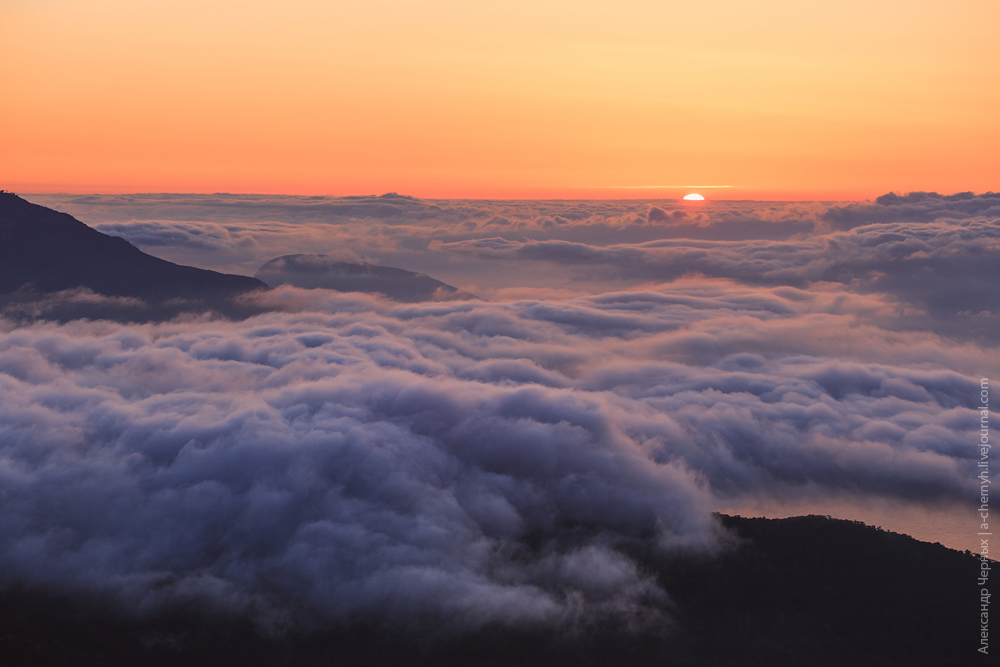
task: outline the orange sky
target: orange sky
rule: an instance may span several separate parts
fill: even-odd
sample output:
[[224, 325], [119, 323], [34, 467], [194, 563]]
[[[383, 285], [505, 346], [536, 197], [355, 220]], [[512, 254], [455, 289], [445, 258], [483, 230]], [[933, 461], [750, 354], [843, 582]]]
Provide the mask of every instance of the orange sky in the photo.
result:
[[427, 197], [673, 197], [693, 190], [692, 185], [733, 185], [699, 192], [714, 198], [865, 198], [893, 190], [1000, 190], [1000, 49], [994, 30], [1000, 23], [1000, 4], [994, 0], [805, 2], [801, 0], [597, 1], [287, 0], [280, 2], [204, 0], [0, 0], [0, 187], [20, 192], [250, 192], [345, 195], [393, 191]]

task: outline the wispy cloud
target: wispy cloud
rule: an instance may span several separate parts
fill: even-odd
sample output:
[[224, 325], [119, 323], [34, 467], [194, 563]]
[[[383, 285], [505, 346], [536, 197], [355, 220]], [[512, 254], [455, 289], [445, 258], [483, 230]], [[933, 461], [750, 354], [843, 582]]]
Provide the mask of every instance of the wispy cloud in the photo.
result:
[[614, 186], [602, 186], [594, 189], [714, 189], [740, 187], [731, 185], [618, 185]]

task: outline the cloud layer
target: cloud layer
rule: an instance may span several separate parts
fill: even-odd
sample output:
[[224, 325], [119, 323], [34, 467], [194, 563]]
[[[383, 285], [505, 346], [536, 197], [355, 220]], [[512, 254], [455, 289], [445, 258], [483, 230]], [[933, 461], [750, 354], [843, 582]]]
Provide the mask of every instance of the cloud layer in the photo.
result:
[[850, 492], [875, 497], [951, 501], [971, 494], [972, 407], [985, 357], [979, 346], [948, 342], [932, 334], [889, 332], [856, 317], [894, 308], [881, 297], [855, 295], [841, 288], [756, 287], [700, 278], [653, 290], [622, 291], [572, 299], [398, 304], [367, 297], [284, 287], [260, 298], [275, 311], [239, 322], [203, 319], [140, 326], [81, 321], [5, 328], [0, 340], [0, 567], [2, 581], [106, 591], [136, 610], [179, 599], [198, 599], [275, 624], [366, 615], [400, 620], [434, 615], [459, 628], [494, 622], [562, 624], [607, 615], [655, 623], [670, 596], [627, 555], [630, 542], [651, 540], [662, 552], [718, 549], [719, 535], [709, 510], [723, 499]]
[[[327, 252], [337, 261], [368, 262], [420, 271], [493, 300], [402, 304], [370, 296], [282, 286], [243, 305], [257, 316], [234, 322], [203, 317], [134, 326], [78, 319], [58, 326], [10, 309], [0, 333], [0, 581], [103, 591], [133, 610], [193, 598], [276, 625], [365, 617], [402, 622], [434, 617], [457, 629], [495, 623], [564, 625], [611, 617], [634, 623], [662, 623], [670, 595], [628, 555], [637, 542], [665, 554], [724, 548], [712, 508], [854, 497], [878, 503], [953, 505], [973, 495], [974, 404], [980, 378], [998, 374], [1000, 230], [996, 195], [912, 193], [858, 205], [715, 202], [429, 202], [406, 197], [133, 196], [35, 197], [172, 261], [251, 274], [276, 255]], [[94, 318], [141, 303], [122, 304], [79, 290], [52, 295], [34, 316], [58, 310]]]
[[665, 238], [740, 239], [782, 239], [812, 231], [825, 208], [815, 204], [714, 203], [707, 207], [675, 201], [427, 201], [396, 195], [365, 197], [295, 197], [252, 195], [30, 195], [29, 200], [70, 213], [103, 232], [125, 238], [158, 257], [252, 276], [263, 263], [280, 255], [307, 253], [333, 253], [345, 261], [367, 261], [423, 272], [460, 287], [477, 281], [490, 287], [520, 285], [540, 276], [535, 272], [515, 279], [439, 249], [442, 244], [493, 237], [519, 242], [557, 239], [586, 244], [640, 243]]
[[345, 261], [366, 261], [420, 272], [485, 298], [564, 292], [598, 293], [648, 283], [660, 283], [693, 274], [728, 279], [751, 285], [805, 287], [819, 283], [835, 283], [859, 294], [885, 294], [898, 304], [895, 322], [881, 321], [881, 325], [912, 330], [932, 330], [950, 337], [1000, 343], [1000, 225], [1000, 193], [941, 195], [921, 192], [879, 197], [875, 202], [843, 204], [761, 202], [583, 201], [424, 201], [397, 195], [340, 198], [223, 195], [33, 196], [33, 200], [70, 212], [107, 233], [123, 236], [148, 251], [176, 262], [253, 275], [265, 261], [286, 254], [328, 252]]

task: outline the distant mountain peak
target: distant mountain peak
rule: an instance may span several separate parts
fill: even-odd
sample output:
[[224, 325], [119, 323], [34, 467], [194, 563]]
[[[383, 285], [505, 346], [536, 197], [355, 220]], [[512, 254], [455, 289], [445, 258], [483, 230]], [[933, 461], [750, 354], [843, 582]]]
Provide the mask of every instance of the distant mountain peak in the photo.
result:
[[361, 262], [349, 262], [331, 255], [309, 254], [296, 254], [277, 257], [265, 263], [254, 276], [273, 288], [285, 284], [307, 289], [323, 288], [344, 292], [377, 293], [400, 302], [441, 301], [475, 299], [479, 298], [424, 274], [402, 269]]
[[69, 215], [29, 202], [13, 193], [0, 192], [0, 298], [1, 305], [33, 299], [37, 296], [72, 290], [83, 290], [105, 296], [138, 299], [161, 317], [192, 310], [232, 311], [235, 307], [234, 297], [256, 290], [268, 288], [265, 284], [253, 278], [179, 265], [144, 253], [124, 239], [103, 234]]

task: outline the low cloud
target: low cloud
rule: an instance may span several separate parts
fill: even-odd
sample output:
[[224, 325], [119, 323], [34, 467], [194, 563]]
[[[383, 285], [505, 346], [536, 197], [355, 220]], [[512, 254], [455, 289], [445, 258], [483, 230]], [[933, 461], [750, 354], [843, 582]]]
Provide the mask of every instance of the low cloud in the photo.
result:
[[431, 202], [395, 195], [352, 198], [218, 195], [34, 196], [172, 261], [250, 274], [274, 256], [327, 252], [343, 259], [421, 272], [495, 300], [400, 304], [380, 297], [286, 286], [244, 298], [245, 319], [230, 321], [207, 315], [127, 326], [99, 318], [144, 319], [145, 304], [75, 290], [37, 299], [7, 299], [0, 324], [0, 582], [103, 591], [133, 610], [193, 598], [276, 625], [364, 617], [403, 622], [433, 617], [456, 629], [492, 623], [566, 625], [612, 616], [642, 623], [663, 623], [670, 596], [628, 556], [638, 541], [664, 554], [722, 548], [712, 508], [800, 496], [952, 504], [973, 494], [970, 455], [979, 378], [1000, 375], [995, 352], [1000, 329], [998, 196], [914, 194], [849, 205], [715, 201], [689, 210], [680, 202]]
[[441, 248], [461, 242], [480, 243], [496, 237], [510, 243], [556, 240], [602, 246], [619, 243], [641, 243], [665, 238], [724, 239], [784, 239], [813, 232], [824, 206], [802, 203], [711, 202], [695, 211], [680, 201], [498, 201], [421, 200], [397, 195], [361, 197], [304, 197], [253, 195], [30, 195], [30, 200], [71, 214], [103, 232], [122, 237], [153, 254], [168, 260], [223, 271], [252, 275], [267, 261], [281, 255], [311, 253], [351, 253], [355, 259], [424, 273], [459, 287], [484, 282], [502, 288], [527, 286], [526, 281], [547, 285], [553, 276], [519, 276], [501, 273], [482, 282], [477, 263], [453, 254], [443, 254]]
[[891, 193], [878, 197], [874, 203], [862, 203], [831, 207], [821, 217], [834, 229], [844, 230], [863, 225], [899, 222], [929, 222], [943, 218], [947, 219], [960, 220], [981, 216], [1000, 218], [1000, 193], [989, 192], [978, 195], [968, 192], [951, 195], [942, 195], [932, 192], [914, 192], [904, 195]]
[[659, 223], [667, 225], [687, 225], [703, 223], [707, 226], [709, 223], [709, 219], [706, 215], [694, 213], [681, 209], [666, 210], [657, 206], [652, 206], [648, 209], [646, 218], [649, 223]]
[[105, 591], [136, 610], [192, 597], [275, 624], [372, 616], [406, 621], [431, 615], [458, 629], [491, 623], [560, 625], [609, 615], [655, 623], [670, 596], [627, 555], [630, 542], [651, 541], [662, 552], [718, 549], [719, 532], [709, 511], [718, 503], [761, 494], [850, 492], [873, 497], [951, 501], [973, 492], [968, 468], [974, 397], [985, 356], [975, 344], [955, 345], [929, 333], [892, 333], [843, 312], [844, 300], [855, 300], [850, 310], [878, 312], [887, 302], [829, 286], [819, 289], [749, 287], [713, 280], [688, 280], [666, 289], [617, 292], [577, 299], [399, 304], [371, 297], [283, 287], [253, 298], [275, 311], [237, 322], [204, 319], [136, 326], [84, 321], [0, 327], [0, 581]]
[[32, 200], [72, 213], [102, 231], [124, 237], [145, 250], [171, 261], [252, 276], [265, 262], [282, 255], [332, 253], [354, 262], [366, 262], [423, 273], [450, 285], [488, 297], [510, 289], [555, 288], [595, 293], [695, 274], [729, 279], [756, 285], [803, 287], [816, 282], [836, 282], [860, 293], [890, 293], [912, 312], [922, 311], [929, 316], [912, 326], [995, 341], [1000, 315], [995, 291], [1000, 193], [940, 195], [920, 192], [906, 195], [887, 194], [870, 203], [835, 204], [763, 202], [708, 202], [691, 207], [680, 201], [512, 202], [422, 200], [395, 195], [363, 197], [299, 197], [232, 195], [33, 195]]
[[471, 254], [483, 259], [523, 263], [539, 262], [586, 271], [592, 279], [611, 282], [668, 282], [691, 274], [728, 279], [751, 285], [803, 287], [823, 283], [835, 283], [861, 294], [888, 294], [899, 302], [897, 326], [914, 329], [929, 329], [955, 336], [1000, 342], [1000, 295], [995, 288], [1000, 276], [1000, 226], [994, 219], [974, 218], [962, 221], [938, 221], [931, 223], [888, 223], [861, 227], [842, 232], [782, 241], [726, 241], [664, 240], [646, 243], [599, 246], [563, 241], [512, 242], [502, 239], [456, 242], [441, 247], [449, 252]]

